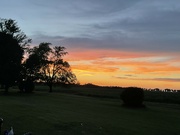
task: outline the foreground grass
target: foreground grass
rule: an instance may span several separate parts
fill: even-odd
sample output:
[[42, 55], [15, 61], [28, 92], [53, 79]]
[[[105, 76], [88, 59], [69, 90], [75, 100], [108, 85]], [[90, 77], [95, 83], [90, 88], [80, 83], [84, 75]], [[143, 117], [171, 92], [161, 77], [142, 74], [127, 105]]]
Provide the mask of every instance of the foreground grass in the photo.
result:
[[16, 134], [17, 135], [21, 135], [24, 133], [29, 131], [33, 133], [33, 135], [153, 135], [178, 135], [180, 132], [179, 124], [180, 122], [180, 105], [165, 104], [151, 103], [146, 103], [147, 108], [143, 109], [130, 109], [121, 107], [121, 103], [119, 99], [99, 98], [74, 95], [58, 93], [36, 92], [32, 94], [22, 94], [15, 92], [11, 92], [8, 96], [0, 95], [0, 115], [4, 120], [3, 130], [8, 129], [12, 125]]

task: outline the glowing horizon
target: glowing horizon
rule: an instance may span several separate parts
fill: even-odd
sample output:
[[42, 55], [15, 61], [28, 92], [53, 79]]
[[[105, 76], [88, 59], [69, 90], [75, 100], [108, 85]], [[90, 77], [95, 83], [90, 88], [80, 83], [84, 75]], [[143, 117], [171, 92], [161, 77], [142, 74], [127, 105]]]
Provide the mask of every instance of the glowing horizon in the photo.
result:
[[[90, 50], [82, 51], [84, 50], [76, 52], [69, 52], [69, 55], [65, 57], [69, 62], [81, 85], [82, 84], [91, 83], [102, 86], [115, 86], [126, 87], [133, 86], [147, 88], [154, 88], [167, 89], [165, 88], [174, 89], [179, 89], [180, 75], [180, 68], [179, 66], [180, 60], [178, 60], [179, 56], [178, 54], [170, 54], [169, 56], [165, 53], [160, 53], [135, 52], [127, 51], [105, 50], [99, 50], [101, 51], [94, 50]], [[107, 56], [102, 57], [104, 53]]]

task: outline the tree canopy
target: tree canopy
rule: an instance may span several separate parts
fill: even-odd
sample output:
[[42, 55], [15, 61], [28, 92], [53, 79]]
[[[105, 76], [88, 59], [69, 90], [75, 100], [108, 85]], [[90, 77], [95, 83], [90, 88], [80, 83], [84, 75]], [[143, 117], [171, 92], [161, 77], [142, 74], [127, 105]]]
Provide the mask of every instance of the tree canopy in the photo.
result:
[[28, 77], [34, 78], [35, 79], [33, 80], [38, 79], [44, 82], [48, 85], [50, 89], [49, 91], [52, 92], [52, 87], [54, 83], [69, 84], [76, 83], [77, 80], [75, 74], [73, 74], [69, 64], [68, 62], [63, 60], [62, 57], [68, 53], [66, 52], [65, 51], [66, 47], [58, 46], [50, 47], [51, 43], [40, 43], [38, 47], [35, 47], [31, 49], [30, 50], [29, 54], [30, 53], [29, 57], [25, 62], [24, 64], [28, 73], [25, 75]]
[[7, 93], [8, 89], [18, 78], [20, 71], [21, 62], [23, 57], [23, 52], [24, 52], [22, 48], [18, 43], [17, 40], [12, 37], [12, 35], [7, 34], [0, 32], [0, 81], [1, 85], [4, 85]]
[[5, 91], [8, 92], [8, 88], [15, 83], [16, 80], [17, 82], [20, 73], [21, 67], [21, 62], [23, 58], [24, 52], [28, 45], [31, 41], [31, 39], [28, 39], [26, 35], [22, 32], [15, 21], [11, 19], [1, 19], [0, 17], [0, 84], [3, 86], [5, 86]]
[[26, 46], [29, 45], [27, 44], [31, 42], [31, 39], [28, 38], [25, 33], [21, 31], [20, 27], [18, 26], [16, 21], [11, 19], [4, 19], [0, 18], [0, 32], [6, 34], [10, 35], [15, 39], [16, 39], [20, 46], [26, 48]]

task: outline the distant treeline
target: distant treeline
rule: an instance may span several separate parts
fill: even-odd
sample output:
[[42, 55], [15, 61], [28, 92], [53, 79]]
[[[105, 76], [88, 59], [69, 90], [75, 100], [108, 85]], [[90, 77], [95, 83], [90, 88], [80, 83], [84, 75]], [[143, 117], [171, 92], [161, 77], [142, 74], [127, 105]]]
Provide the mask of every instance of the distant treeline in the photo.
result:
[[[55, 84], [53, 90], [54, 88], [54, 92], [59, 92], [64, 93], [77, 95], [84, 96], [94, 97], [101, 98], [105, 98], [120, 99], [120, 97], [121, 93], [129, 87], [125, 87], [111, 86], [100, 86], [89, 83], [87, 84], [82, 85], [78, 84], [67, 84], [69, 85], [63, 84]], [[148, 102], [152, 102], [167, 103], [180, 104], [180, 91], [178, 90], [167, 90], [153, 89], [149, 89], [141, 88], [144, 92], [144, 101]], [[47, 91], [47, 87], [42, 83], [36, 83], [36, 87], [35, 90], [38, 91]], [[132, 89], [138, 87], [130, 87]]]

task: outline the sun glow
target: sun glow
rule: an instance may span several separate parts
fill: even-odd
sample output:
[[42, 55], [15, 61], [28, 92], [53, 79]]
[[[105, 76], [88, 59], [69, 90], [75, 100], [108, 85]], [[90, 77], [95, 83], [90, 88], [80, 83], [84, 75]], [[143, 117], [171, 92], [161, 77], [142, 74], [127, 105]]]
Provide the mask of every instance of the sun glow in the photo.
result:
[[179, 64], [180, 62], [178, 58], [180, 56], [177, 54], [169, 55], [162, 53], [150, 53], [138, 52], [140, 53], [134, 52], [128, 52], [124, 51], [122, 52], [111, 50], [105, 50], [97, 51], [89, 50], [85, 52], [70, 52], [66, 58], [69, 62], [73, 70], [81, 84], [91, 83], [103, 86], [123, 86], [121, 87], [135, 86], [149, 88], [160, 88], [164, 89], [167, 88], [176, 89], [180, 89], [180, 66]]

